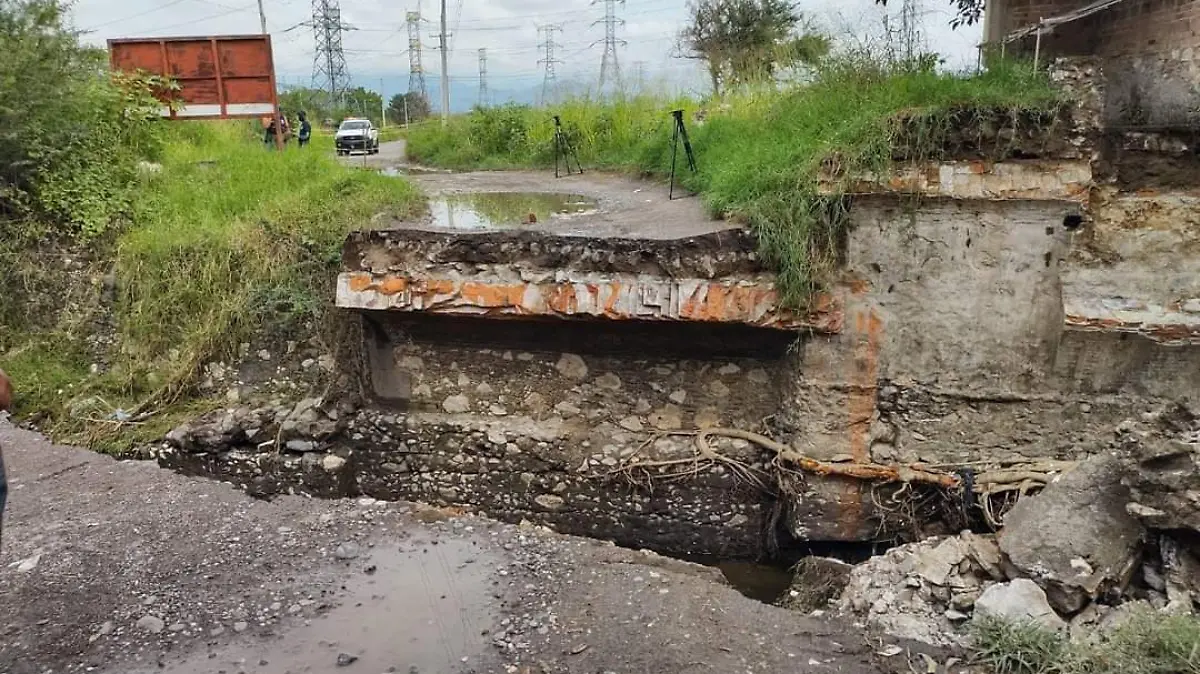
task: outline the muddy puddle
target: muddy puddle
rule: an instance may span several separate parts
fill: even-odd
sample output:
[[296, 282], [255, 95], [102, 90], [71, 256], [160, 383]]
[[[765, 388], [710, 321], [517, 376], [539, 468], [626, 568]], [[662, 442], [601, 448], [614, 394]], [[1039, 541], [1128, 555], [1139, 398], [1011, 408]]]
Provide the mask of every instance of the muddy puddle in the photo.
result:
[[359, 672], [442, 673], [489, 671], [492, 656], [486, 634], [497, 617], [497, 602], [491, 591], [491, 574], [501, 560], [463, 540], [408, 542], [401, 547], [378, 545], [351, 562], [338, 605], [299, 626], [276, 628], [279, 635], [237, 639], [236, 643], [201, 650], [181, 661], [167, 664], [156, 671], [171, 674], [212, 674], [216, 672], [255, 674], [278, 674], [325, 673], [342, 670]]
[[431, 222], [436, 227], [456, 230], [507, 229], [547, 222], [552, 219], [572, 216], [595, 211], [599, 204], [593, 199], [579, 195], [552, 193], [489, 192], [443, 195], [430, 199]]
[[729, 584], [746, 597], [772, 605], [786, 593], [791, 585], [793, 577], [788, 568], [750, 562], [732, 561], [721, 561], [713, 564], [722, 572]]

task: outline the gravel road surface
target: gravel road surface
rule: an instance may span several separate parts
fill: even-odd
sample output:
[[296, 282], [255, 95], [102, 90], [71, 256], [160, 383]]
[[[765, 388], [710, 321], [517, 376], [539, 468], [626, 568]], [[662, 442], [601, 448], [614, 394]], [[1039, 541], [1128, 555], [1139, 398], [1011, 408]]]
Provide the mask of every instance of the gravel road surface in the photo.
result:
[[604, 673], [878, 672], [902, 663], [875, 655], [880, 647], [843, 622], [806, 617], [748, 599], [722, 583], [714, 570], [595, 541], [558, 535], [540, 527], [503, 525], [480, 517], [411, 504], [285, 497], [269, 502], [251, 498], [227, 484], [181, 476], [148, 462], [121, 462], [77, 448], [54, 445], [39, 435], [0, 422], [0, 442], [12, 482], [0, 566], [0, 672], [14, 674], [85, 671], [116, 674], [148, 672], [191, 673], [411, 672]]

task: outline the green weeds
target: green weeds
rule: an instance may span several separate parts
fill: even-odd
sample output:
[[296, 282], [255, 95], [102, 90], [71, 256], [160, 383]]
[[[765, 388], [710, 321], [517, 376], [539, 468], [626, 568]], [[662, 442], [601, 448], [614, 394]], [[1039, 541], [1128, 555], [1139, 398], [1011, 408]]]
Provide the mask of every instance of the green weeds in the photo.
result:
[[179, 123], [169, 127], [159, 170], [147, 173], [132, 205], [130, 226], [108, 246], [116, 279], [114, 324], [117, 346], [103, 375], [90, 376], [85, 331], [63, 327], [21, 341], [9, 336], [0, 355], [0, 366], [12, 371], [22, 411], [46, 410], [59, 433], [85, 433], [94, 442], [117, 441], [116, 435], [97, 431], [94, 423], [116, 409], [157, 414], [119, 439], [125, 445], [141, 430], [152, 436], [183, 398], [204, 362], [235, 353], [239, 343], [256, 334], [287, 334], [298, 326], [319, 327], [332, 300], [332, 285], [345, 235], [381, 212], [403, 218], [424, 205], [418, 192], [406, 181], [340, 165], [332, 156], [331, 139], [319, 135], [305, 151], [291, 146], [284, 154], [265, 149], [253, 125], [241, 123]]
[[973, 628], [973, 651], [976, 660], [997, 674], [1200, 674], [1200, 619], [1190, 615], [1166, 616], [1146, 609], [1136, 612], [1105, 637], [1093, 641], [1071, 642], [1062, 636], [1035, 625], [1011, 623], [993, 619], [977, 621]]

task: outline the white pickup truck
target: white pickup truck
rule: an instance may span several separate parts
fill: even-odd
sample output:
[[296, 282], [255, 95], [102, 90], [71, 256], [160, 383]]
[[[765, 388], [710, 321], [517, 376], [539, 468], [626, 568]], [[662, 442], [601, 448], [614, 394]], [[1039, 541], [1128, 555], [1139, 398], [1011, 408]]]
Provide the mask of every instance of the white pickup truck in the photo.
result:
[[338, 156], [350, 154], [354, 150], [361, 150], [369, 154], [377, 154], [379, 150], [379, 132], [369, 119], [355, 118], [347, 118], [341, 124], [335, 135], [335, 145]]

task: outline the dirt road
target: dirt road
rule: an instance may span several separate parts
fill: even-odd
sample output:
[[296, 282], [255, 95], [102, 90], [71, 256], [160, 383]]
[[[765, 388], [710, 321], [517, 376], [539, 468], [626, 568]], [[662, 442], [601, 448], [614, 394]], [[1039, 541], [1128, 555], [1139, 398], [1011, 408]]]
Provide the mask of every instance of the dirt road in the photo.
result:
[[710, 569], [531, 527], [515, 527], [407, 504], [284, 497], [271, 502], [254, 500], [225, 484], [179, 476], [147, 462], [120, 462], [76, 448], [53, 445], [37, 435], [0, 423], [0, 437], [12, 482], [0, 569], [0, 672], [15, 674], [80, 671], [201, 673], [400, 672], [713, 672], [873, 672], [898, 662], [876, 658], [873, 644], [842, 623], [809, 618], [747, 599], [718, 581]]

